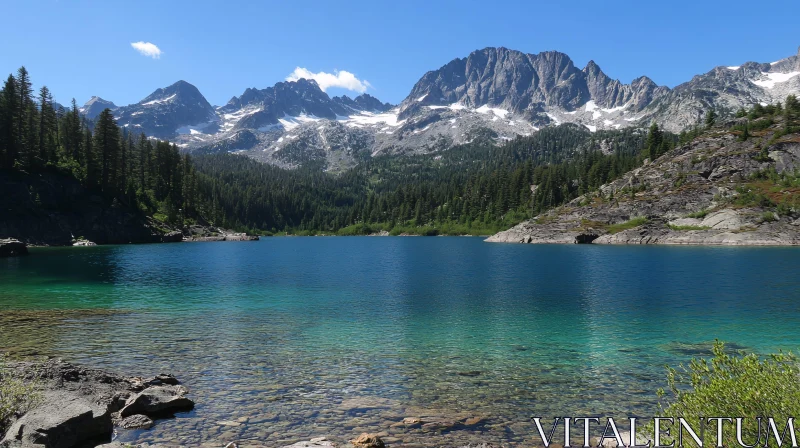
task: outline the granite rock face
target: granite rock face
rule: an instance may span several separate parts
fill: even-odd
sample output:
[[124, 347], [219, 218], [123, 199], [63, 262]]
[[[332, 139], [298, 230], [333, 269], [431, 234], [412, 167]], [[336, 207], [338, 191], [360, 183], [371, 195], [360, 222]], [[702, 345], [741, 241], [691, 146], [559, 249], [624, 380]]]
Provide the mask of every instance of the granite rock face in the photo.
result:
[[686, 145], [680, 147], [602, 187], [596, 192], [585, 195], [487, 239], [492, 242], [585, 244], [755, 245], [800, 245], [800, 219], [791, 212], [780, 215], [773, 205], [797, 194], [796, 190], [771, 180], [762, 173], [793, 174], [800, 161], [800, 134], [790, 134], [782, 137], [767, 147], [758, 147], [768, 143], [781, 124], [777, 124], [747, 141], [742, 141], [731, 131], [716, 129]]

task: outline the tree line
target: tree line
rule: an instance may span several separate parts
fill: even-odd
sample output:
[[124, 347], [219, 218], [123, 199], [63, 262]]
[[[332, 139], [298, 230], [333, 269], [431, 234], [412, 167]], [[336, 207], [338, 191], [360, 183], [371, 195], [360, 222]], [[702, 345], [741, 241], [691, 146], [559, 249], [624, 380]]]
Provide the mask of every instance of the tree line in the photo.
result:
[[652, 154], [661, 154], [674, 147], [677, 137], [652, 126], [647, 133], [636, 129], [592, 133], [577, 124], [543, 129], [530, 137], [520, 137], [498, 147], [489, 137], [442, 152], [424, 155], [376, 157], [336, 176], [325, 173], [317, 166], [309, 165], [290, 171], [263, 164], [247, 158], [222, 154], [196, 156], [194, 160], [198, 171], [198, 186], [203, 196], [211, 198], [210, 217], [231, 227], [274, 232], [359, 234], [383, 230], [396, 233], [487, 233], [506, 228], [549, 208], [557, 206], [588, 192], [638, 166]]
[[25, 173], [48, 171], [60, 172], [77, 178], [86, 188], [99, 191], [108, 198], [114, 198], [149, 215], [162, 214], [165, 220], [177, 222], [180, 213], [186, 216], [195, 216], [199, 207], [193, 163], [188, 155], [181, 155], [175, 144], [149, 139], [142, 133], [136, 133], [118, 126], [111, 111], [106, 109], [92, 122], [81, 114], [74, 98], [69, 109], [56, 104], [47, 86], [41, 87], [35, 97], [28, 71], [22, 66], [15, 75], [9, 75], [0, 91], [0, 168]]

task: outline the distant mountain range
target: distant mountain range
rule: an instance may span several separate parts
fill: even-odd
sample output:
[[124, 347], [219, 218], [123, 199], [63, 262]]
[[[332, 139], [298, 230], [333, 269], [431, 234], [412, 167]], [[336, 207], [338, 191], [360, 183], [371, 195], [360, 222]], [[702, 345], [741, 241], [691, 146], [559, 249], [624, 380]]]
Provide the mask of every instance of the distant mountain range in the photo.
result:
[[543, 127], [576, 122], [592, 131], [647, 125], [653, 120], [674, 133], [699, 123], [711, 108], [724, 116], [754, 104], [781, 101], [790, 93], [800, 93], [800, 53], [772, 63], [749, 62], [735, 67], [718, 67], [672, 89], [662, 86], [643, 76], [626, 85], [607, 76], [593, 60], [580, 70], [565, 53], [553, 52], [529, 54], [503, 48], [484, 48], [423, 75], [400, 105], [394, 106], [366, 94], [353, 98], [345, 96], [331, 98], [312, 80], [286, 81], [261, 90], [250, 88], [221, 107], [212, 107], [196, 87], [183, 80], [156, 91], [138, 103], [121, 107], [95, 96], [80, 110], [91, 119], [107, 107], [114, 111], [119, 123], [134, 132], [141, 131], [156, 138], [169, 139], [190, 151], [235, 151], [288, 169], [312, 160], [324, 161], [327, 170], [339, 170], [352, 166], [362, 159], [382, 154], [426, 153], [445, 149], [455, 144], [468, 142], [477, 135], [487, 135], [499, 141], [530, 134]]

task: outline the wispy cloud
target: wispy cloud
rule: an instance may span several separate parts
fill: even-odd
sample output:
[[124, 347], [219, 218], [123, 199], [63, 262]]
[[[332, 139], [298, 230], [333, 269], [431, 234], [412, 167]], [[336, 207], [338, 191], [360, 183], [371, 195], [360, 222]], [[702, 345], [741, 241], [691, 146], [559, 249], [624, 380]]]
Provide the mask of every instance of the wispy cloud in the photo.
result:
[[145, 56], [150, 57], [154, 59], [159, 59], [162, 53], [160, 48], [154, 44], [149, 42], [140, 41], [131, 43], [131, 45], [136, 51]]
[[331, 87], [337, 87], [361, 93], [365, 93], [367, 89], [372, 87], [368, 81], [358, 79], [354, 74], [347, 71], [334, 70], [334, 73], [319, 72], [317, 73], [312, 72], [305, 68], [297, 67], [290, 75], [286, 77], [286, 81], [295, 81], [302, 78], [315, 80], [319, 86], [321, 90], [326, 91]]

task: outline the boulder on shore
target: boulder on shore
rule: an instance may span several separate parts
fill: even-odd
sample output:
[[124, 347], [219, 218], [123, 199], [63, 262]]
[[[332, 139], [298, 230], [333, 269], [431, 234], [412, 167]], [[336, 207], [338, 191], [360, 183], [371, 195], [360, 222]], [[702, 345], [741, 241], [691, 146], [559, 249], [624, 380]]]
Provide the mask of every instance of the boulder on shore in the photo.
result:
[[91, 445], [110, 441], [116, 424], [124, 428], [150, 428], [154, 418], [164, 417], [179, 411], [191, 409], [194, 405], [193, 401], [185, 397], [188, 391], [185, 387], [177, 385], [177, 380], [171, 375], [160, 375], [146, 380], [121, 376], [99, 370], [82, 368], [59, 360], [50, 360], [44, 363], [22, 362], [9, 364], [9, 373], [25, 380], [35, 381], [42, 391], [41, 399], [32, 409], [9, 424], [7, 433], [0, 440], [0, 448], [11, 448], [36, 446], [46, 448], [66, 448]]
[[17, 256], [28, 255], [28, 250], [26, 244], [15, 239], [0, 239], [0, 257], [12, 257]]

